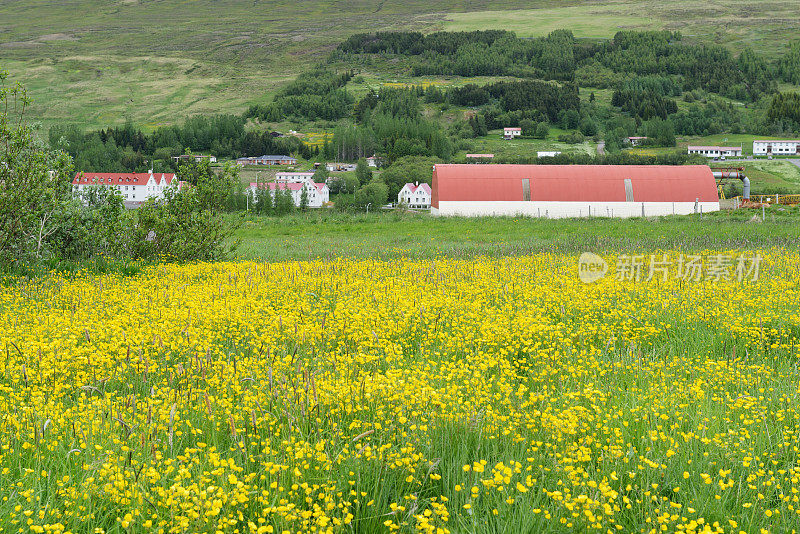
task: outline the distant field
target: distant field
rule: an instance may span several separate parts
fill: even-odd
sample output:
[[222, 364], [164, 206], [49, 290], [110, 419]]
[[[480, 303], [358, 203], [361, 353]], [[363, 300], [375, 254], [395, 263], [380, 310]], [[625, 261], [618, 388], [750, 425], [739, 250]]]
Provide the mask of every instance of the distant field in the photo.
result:
[[[782, 1], [754, 4], [740, 0], [719, 0], [711, 6], [682, 0], [670, 3], [652, 0], [610, 1], [564, 0], [553, 8], [553, 2], [513, 0], [469, 2], [465, 0], [421, 1], [324, 0], [320, 1], [204, 0], [185, 2], [174, 0], [75, 0], [57, 3], [30, 0], [0, 3], [0, 68], [10, 70], [12, 80], [27, 83], [34, 99], [30, 117], [43, 121], [45, 126], [66, 121], [94, 127], [123, 123], [127, 118], [149, 129], [161, 124], [176, 123], [193, 113], [242, 112], [250, 103], [267, 101], [276, 89], [312, 64], [325, 58], [338, 42], [357, 31], [412, 29], [423, 31], [496, 28], [516, 30], [521, 35], [541, 35], [561, 26], [583, 37], [609, 37], [620, 28], [668, 28], [680, 30], [690, 38], [728, 45], [736, 51], [744, 44], [773, 55], [795, 39], [800, 13], [793, 2]], [[407, 83], [411, 80], [375, 79], [382, 84]]]
[[442, 28], [453, 31], [501, 28], [515, 31], [521, 36], [543, 36], [556, 28], [570, 28], [577, 37], [592, 38], [610, 37], [620, 29], [664, 29], [677, 30], [690, 39], [728, 45], [735, 50], [748, 46], [765, 53], [772, 54], [785, 49], [789, 43], [797, 39], [797, 25], [800, 18], [796, 3], [787, 1], [753, 2], [746, 0], [716, 0], [713, 4], [684, 0], [665, 2], [661, 0], [609, 0], [596, 2], [559, 3], [559, 7], [552, 7], [552, 3], [539, 9], [499, 10], [493, 6], [491, 10], [470, 9], [447, 14]]
[[643, 30], [648, 29], [660, 29], [663, 24], [650, 18], [643, 13], [620, 16], [620, 8], [618, 4], [603, 3], [596, 5], [501, 11], [479, 11], [463, 13], [452, 13], [447, 15], [444, 29], [451, 31], [470, 31], [491, 28], [500, 28], [512, 31], [523, 37], [533, 37], [546, 35], [556, 29], [569, 28], [578, 38], [610, 38], [618, 31], [625, 29]]

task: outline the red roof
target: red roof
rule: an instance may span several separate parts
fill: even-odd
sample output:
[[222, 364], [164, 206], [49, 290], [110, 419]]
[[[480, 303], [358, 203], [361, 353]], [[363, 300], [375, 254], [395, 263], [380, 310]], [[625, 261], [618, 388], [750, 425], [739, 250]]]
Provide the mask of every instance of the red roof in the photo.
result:
[[273, 182], [260, 182], [262, 183], [251, 182], [250, 185], [251, 188], [256, 188], [257, 185], [260, 188], [273, 190], [282, 189], [280, 190], [286, 189], [294, 191], [299, 191], [304, 187], [305, 183], [289, 183], [281, 182], [280, 184]]
[[417, 189], [421, 189], [431, 195], [431, 188], [429, 184], [425, 183], [420, 184], [416, 185], [412, 183], [406, 183], [403, 188], [408, 187], [411, 193], [417, 192]]
[[161, 183], [162, 177], [169, 185], [175, 178], [175, 173], [105, 173], [80, 172], [75, 175], [72, 183], [75, 185], [82, 184], [89, 184], [93, 183], [104, 184], [112, 183], [116, 185], [146, 185], [152, 176], [157, 183]]
[[438, 209], [440, 201], [523, 201], [523, 179], [530, 180], [530, 201], [626, 202], [625, 179], [631, 179], [634, 202], [694, 202], [698, 197], [701, 202], [719, 202], [718, 191], [710, 167], [703, 165], [680, 166], [572, 165], [495, 165], [443, 164], [434, 166], [432, 205]]

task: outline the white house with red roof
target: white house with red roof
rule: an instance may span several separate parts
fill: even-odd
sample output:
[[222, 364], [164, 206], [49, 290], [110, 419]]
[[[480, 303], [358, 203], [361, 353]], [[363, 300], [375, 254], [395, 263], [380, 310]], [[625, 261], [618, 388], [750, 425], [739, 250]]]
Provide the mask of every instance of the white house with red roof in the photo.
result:
[[277, 191], [290, 190], [295, 206], [299, 207], [302, 202], [303, 190], [306, 194], [309, 208], [318, 208], [322, 207], [329, 202], [329, 189], [326, 183], [315, 183], [313, 180], [314, 172], [278, 172], [275, 177], [275, 182], [250, 182], [248, 190], [251, 196], [256, 199], [256, 193], [259, 189], [269, 191], [274, 200]]
[[431, 206], [431, 188], [429, 184], [425, 183], [406, 183], [400, 191], [398, 195], [398, 203], [406, 205], [411, 208], [429, 209]]
[[508, 140], [522, 135], [522, 131], [520, 127], [505, 127], [503, 137]]
[[182, 184], [174, 173], [155, 173], [151, 172], [145, 173], [103, 173], [81, 172], [77, 173], [72, 182], [73, 192], [78, 195], [92, 187], [109, 187], [115, 189], [124, 200], [127, 207], [137, 207], [150, 198], [163, 198], [165, 191], [169, 188], [181, 189]]

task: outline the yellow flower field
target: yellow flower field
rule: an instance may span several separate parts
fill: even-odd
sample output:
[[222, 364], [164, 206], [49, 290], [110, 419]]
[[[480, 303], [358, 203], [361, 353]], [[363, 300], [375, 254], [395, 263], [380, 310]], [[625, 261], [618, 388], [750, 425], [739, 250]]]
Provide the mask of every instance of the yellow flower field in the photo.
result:
[[759, 281], [604, 280], [587, 286], [577, 280], [577, 257], [544, 254], [533, 257], [422, 261], [337, 260], [264, 264], [245, 262], [153, 267], [136, 276], [57, 275], [29, 280], [8, 280], [0, 288], [0, 507], [0, 532], [518, 532], [792, 532], [800, 523], [799, 413], [800, 257], [796, 252], [764, 250]]

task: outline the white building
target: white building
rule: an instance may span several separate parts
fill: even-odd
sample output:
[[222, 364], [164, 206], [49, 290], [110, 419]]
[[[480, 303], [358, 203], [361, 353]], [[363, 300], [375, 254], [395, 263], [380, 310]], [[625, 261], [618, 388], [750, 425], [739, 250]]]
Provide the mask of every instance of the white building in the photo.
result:
[[755, 140], [753, 143], [753, 155], [796, 155], [800, 154], [800, 140]]
[[116, 190], [124, 200], [126, 207], [137, 207], [150, 198], [163, 198], [165, 190], [172, 187], [179, 189], [183, 186], [174, 173], [151, 173], [77, 173], [72, 182], [73, 192], [79, 195], [91, 187], [110, 187]]
[[505, 127], [503, 135], [504, 139], [512, 139], [521, 136], [522, 134], [521, 128], [517, 127]]
[[287, 190], [291, 192], [292, 198], [296, 207], [300, 207], [302, 202], [303, 191], [305, 191], [309, 208], [320, 208], [329, 202], [329, 189], [326, 183], [315, 183], [313, 180], [314, 172], [277, 172], [274, 182], [263, 182], [259, 183], [253, 182], [249, 184], [248, 192], [255, 200], [258, 189], [267, 190], [272, 195], [273, 199], [278, 191]]
[[430, 185], [425, 183], [419, 184], [406, 183], [400, 191], [398, 195], [398, 202], [406, 205], [411, 208], [429, 209], [431, 205], [431, 201], [432, 193]]
[[690, 146], [688, 148], [688, 154], [699, 154], [708, 158], [731, 157], [742, 157], [742, 147], [736, 147], [706, 146]]
[[629, 144], [634, 147], [642, 145], [648, 138], [649, 137], [643, 136], [632, 136], [627, 138], [628, 144]]
[[537, 158], [550, 157], [555, 157], [561, 154], [561, 152], [559, 151], [538, 151], [537, 154]]
[[372, 156], [365, 159], [369, 167], [373, 167], [376, 168], [381, 165], [381, 159], [375, 155]]

